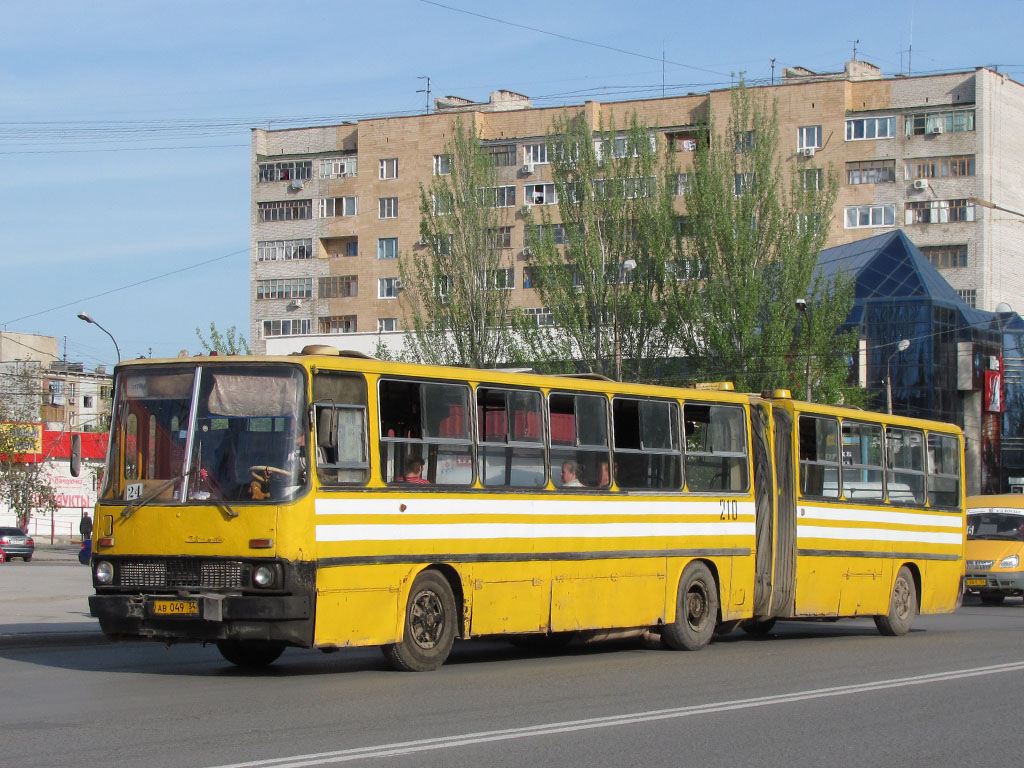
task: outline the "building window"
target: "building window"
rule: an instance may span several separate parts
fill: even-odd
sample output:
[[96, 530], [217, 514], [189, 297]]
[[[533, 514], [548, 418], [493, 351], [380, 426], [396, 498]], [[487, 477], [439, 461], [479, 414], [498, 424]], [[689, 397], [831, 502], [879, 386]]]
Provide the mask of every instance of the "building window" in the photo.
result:
[[960, 298], [971, 308], [976, 308], [977, 298], [977, 289], [957, 289], [956, 291]]
[[399, 286], [399, 282], [398, 278], [391, 277], [389, 278], [378, 278], [378, 298], [384, 299], [387, 298], [396, 298], [398, 293]]
[[307, 260], [312, 258], [312, 239], [295, 239], [293, 240], [259, 241], [257, 251], [257, 261]]
[[485, 151], [489, 154], [496, 166], [512, 166], [517, 164], [517, 145], [513, 144], [503, 144], [499, 145], [490, 145], [485, 147]]
[[822, 125], [814, 125], [812, 126], [802, 126], [798, 128], [798, 150], [807, 149], [820, 149], [822, 146]]
[[433, 156], [433, 172], [435, 176], [450, 175], [451, 173], [452, 159], [452, 154], [439, 154]]
[[922, 253], [936, 267], [941, 269], [956, 268], [963, 268], [968, 266], [968, 248], [967, 244], [928, 246], [919, 247]]
[[674, 190], [674, 194], [677, 196], [688, 194], [692, 188], [692, 175], [689, 173], [680, 173], [676, 175]]
[[319, 278], [319, 298], [331, 298], [354, 297], [358, 295], [358, 276], [354, 275], [347, 275], [345, 276], [332, 276]]
[[398, 217], [398, 197], [379, 198], [379, 219], [392, 219]]
[[975, 176], [975, 156], [970, 154], [965, 156], [957, 156], [925, 158], [906, 161], [905, 170], [907, 179], [922, 179]]
[[666, 133], [666, 137], [670, 151], [678, 152], [693, 152], [697, 151], [699, 141], [702, 135], [701, 131], [695, 130], [685, 131]]
[[845, 211], [845, 228], [849, 229], [894, 226], [895, 222], [895, 204], [882, 205], [846, 206]]
[[397, 318], [378, 318], [377, 323], [377, 328], [378, 332], [393, 332], [398, 330]]
[[[653, 177], [649, 178], [641, 177], [630, 177], [614, 179], [594, 179], [594, 192], [595, 198], [600, 200], [609, 199], [636, 199], [650, 196], [651, 191], [656, 188], [656, 181]], [[570, 187], [566, 186], [566, 191], [570, 191], [570, 200], [575, 199], [575, 186]], [[554, 202], [558, 202], [557, 197]]]
[[348, 158], [325, 158], [320, 161], [320, 169], [319, 174], [322, 179], [357, 177], [358, 164], [356, 156]]
[[823, 189], [823, 169], [803, 169], [801, 172], [801, 180], [803, 191], [819, 191]]
[[83, 408], [92, 408], [93, 406], [94, 400], [93, 396], [85, 395], [83, 398]]
[[968, 199], [955, 199], [953, 200], [934, 200], [909, 202], [905, 204], [905, 224], [927, 224], [961, 222], [971, 222], [975, 220], [975, 209]]
[[908, 115], [905, 120], [905, 130], [907, 136], [937, 134], [953, 132], [975, 131], [975, 110], [958, 110], [956, 111], [928, 112]]
[[258, 213], [258, 219], [260, 223], [268, 222], [312, 219], [312, 199], [263, 202], [257, 203]]
[[492, 240], [495, 248], [511, 248], [511, 232], [512, 228], [509, 226], [488, 230], [488, 234]]
[[895, 137], [895, 117], [885, 117], [852, 118], [846, 120], [845, 141], [882, 139]]
[[753, 192], [756, 185], [756, 173], [736, 173], [734, 180], [734, 192], [735, 196], [739, 197]]
[[454, 200], [450, 191], [445, 190], [440, 194], [432, 193], [431, 196], [434, 216], [438, 216], [451, 215], [454, 211]]
[[563, 245], [568, 244], [573, 224], [554, 223], [549, 225], [536, 225], [526, 233], [526, 242], [542, 242], [545, 237], [549, 235], [554, 245]]
[[258, 280], [256, 287], [256, 296], [257, 300], [270, 299], [285, 299], [308, 298], [312, 297], [312, 277], [306, 278], [289, 278]]
[[752, 130], [740, 131], [736, 133], [735, 150], [738, 154], [748, 153], [754, 149], [756, 142], [756, 131]]
[[554, 320], [553, 314], [548, 307], [539, 307], [535, 308], [526, 308], [525, 312], [528, 317], [531, 317], [538, 326], [554, 326]]
[[516, 203], [516, 187], [513, 185], [495, 187], [481, 188], [480, 192], [483, 205], [500, 208], [505, 207], [514, 207]]
[[291, 319], [269, 320], [264, 321], [263, 326], [263, 334], [265, 338], [279, 336], [306, 335], [311, 335], [312, 321], [309, 317], [302, 319]]
[[352, 196], [346, 197], [320, 199], [318, 213], [320, 218], [344, 217], [355, 216], [357, 213], [357, 197]]
[[549, 205], [558, 203], [555, 185], [552, 183], [546, 183], [542, 184], [534, 184], [526, 185], [524, 191], [526, 203], [533, 205]]
[[847, 183], [851, 185], [874, 183], [889, 183], [895, 181], [895, 160], [872, 160], [871, 161], [851, 162], [846, 163]]
[[537, 143], [533, 144], [528, 144], [524, 146], [524, 162], [527, 164], [545, 164], [549, 163], [548, 156], [548, 147], [547, 143]]
[[398, 158], [389, 158], [379, 160], [379, 177], [381, 180], [396, 179], [398, 176]]
[[358, 255], [358, 239], [353, 239], [346, 242], [345, 245], [344, 255], [347, 257], [354, 257]]
[[357, 332], [357, 315], [346, 315], [344, 316], [328, 316], [319, 318], [319, 333], [326, 334], [353, 333]]
[[485, 283], [488, 288], [493, 288], [499, 290], [511, 290], [515, 288], [515, 268], [500, 268], [491, 270], [485, 275]]
[[392, 237], [390, 238], [378, 238], [377, 243], [377, 259], [394, 259], [398, 258], [398, 237]]
[[284, 162], [264, 163], [258, 164], [258, 182], [266, 182], [300, 180], [310, 180], [312, 175], [312, 161], [286, 161]]

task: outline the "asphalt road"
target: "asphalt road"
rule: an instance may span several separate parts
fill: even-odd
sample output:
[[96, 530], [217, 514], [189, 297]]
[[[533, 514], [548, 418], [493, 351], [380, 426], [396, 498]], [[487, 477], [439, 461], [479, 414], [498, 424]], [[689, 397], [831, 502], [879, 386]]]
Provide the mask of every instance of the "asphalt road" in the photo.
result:
[[0, 763], [7, 765], [211, 766], [238, 765], [273, 768], [351, 763], [379, 766], [745, 766], [842, 765], [877, 766], [1017, 765], [1020, 761], [1020, 691], [1024, 682], [1024, 604], [1013, 599], [997, 609], [969, 604], [952, 616], [918, 618], [914, 632], [903, 638], [881, 638], [869, 619], [826, 623], [781, 623], [768, 639], [750, 639], [738, 632], [695, 654], [651, 649], [635, 641], [570, 648], [558, 654], [532, 654], [495, 642], [457, 643], [451, 662], [436, 673], [414, 674], [388, 671], [377, 649], [353, 649], [331, 654], [291, 649], [267, 672], [254, 673], [229, 666], [212, 647], [133, 643], [0, 649]]

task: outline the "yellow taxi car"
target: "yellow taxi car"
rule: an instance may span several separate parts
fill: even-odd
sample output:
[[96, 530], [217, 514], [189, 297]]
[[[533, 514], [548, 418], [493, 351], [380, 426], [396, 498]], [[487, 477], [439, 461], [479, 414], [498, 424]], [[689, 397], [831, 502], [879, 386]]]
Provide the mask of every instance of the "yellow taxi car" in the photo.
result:
[[999, 605], [1008, 596], [1024, 596], [1024, 494], [1005, 494], [967, 497], [966, 590], [970, 593], [977, 594], [985, 605]]

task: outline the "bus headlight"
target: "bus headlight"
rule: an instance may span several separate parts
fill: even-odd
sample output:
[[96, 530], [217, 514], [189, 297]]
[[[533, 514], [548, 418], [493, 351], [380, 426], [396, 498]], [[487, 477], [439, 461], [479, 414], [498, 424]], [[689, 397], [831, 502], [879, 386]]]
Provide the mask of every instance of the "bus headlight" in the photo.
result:
[[97, 584], [106, 585], [112, 583], [114, 575], [113, 565], [107, 561], [101, 561], [96, 564], [94, 571], [94, 576]]
[[261, 565], [256, 567], [253, 573], [253, 582], [255, 586], [265, 588], [273, 586], [275, 579], [275, 571], [271, 566], [265, 565]]
[[1014, 568], [1018, 567], [1020, 558], [1018, 554], [1014, 554], [1003, 559], [1000, 563], [999, 568]]

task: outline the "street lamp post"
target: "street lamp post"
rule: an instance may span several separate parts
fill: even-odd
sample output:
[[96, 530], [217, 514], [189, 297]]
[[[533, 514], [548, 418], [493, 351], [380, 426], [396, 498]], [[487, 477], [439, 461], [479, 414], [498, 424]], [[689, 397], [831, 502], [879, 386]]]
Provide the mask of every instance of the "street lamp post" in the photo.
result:
[[122, 362], [118, 344], [112, 334], [89, 315], [84, 312], [79, 312], [77, 316], [80, 319], [88, 323], [96, 325], [100, 329], [109, 336], [114, 344], [117, 355], [118, 363]]
[[810, 312], [806, 300], [802, 298], [797, 298], [795, 304], [798, 312], [802, 315], [807, 326], [808, 345], [807, 350], [806, 377], [806, 399], [809, 403], [812, 399], [812, 338], [813, 326], [811, 320]]
[[886, 383], [887, 405], [887, 414], [893, 414], [891, 374], [891, 369], [890, 367], [892, 358], [898, 354], [906, 350], [911, 344], [910, 339], [901, 339], [897, 344], [896, 348], [888, 357], [886, 367]]

